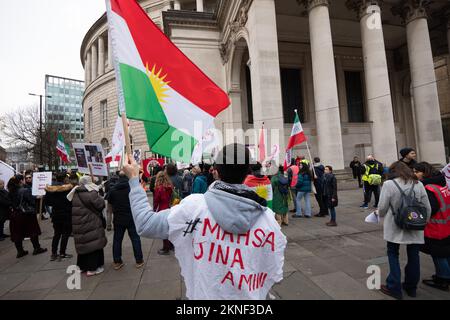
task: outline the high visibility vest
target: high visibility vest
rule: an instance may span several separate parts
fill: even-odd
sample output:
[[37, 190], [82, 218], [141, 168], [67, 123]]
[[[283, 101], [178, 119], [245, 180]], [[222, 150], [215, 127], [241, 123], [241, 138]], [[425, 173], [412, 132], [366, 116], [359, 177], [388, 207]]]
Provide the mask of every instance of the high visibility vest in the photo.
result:
[[364, 174], [362, 178], [362, 181], [367, 181], [368, 183], [369, 179], [369, 172], [370, 174], [371, 169], [376, 168], [378, 171], [378, 164], [375, 164], [371, 166], [369, 165], [364, 164], [365, 168], [366, 169]]
[[425, 188], [433, 193], [438, 200], [440, 207], [439, 211], [432, 217], [426, 226], [424, 233], [425, 237], [433, 239], [440, 240], [450, 237], [450, 191], [447, 187], [443, 187], [436, 185], [427, 185]]
[[299, 167], [295, 165], [293, 165], [289, 168], [292, 170], [292, 179], [290, 187], [293, 188], [295, 188], [297, 184], [298, 179]]

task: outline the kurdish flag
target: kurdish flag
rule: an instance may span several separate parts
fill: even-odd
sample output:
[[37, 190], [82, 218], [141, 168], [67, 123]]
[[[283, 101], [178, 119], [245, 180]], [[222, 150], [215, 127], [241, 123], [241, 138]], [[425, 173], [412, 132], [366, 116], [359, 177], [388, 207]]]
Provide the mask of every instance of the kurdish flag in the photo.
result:
[[272, 210], [273, 191], [271, 183], [267, 176], [258, 177], [253, 175], [248, 175], [244, 182], [244, 186], [245, 185], [251, 189], [259, 196], [267, 201], [267, 207], [271, 208]]
[[56, 149], [57, 147], [57, 152], [60, 157], [64, 163], [68, 163], [70, 162], [69, 157], [69, 152], [70, 148], [64, 143], [64, 140], [62, 135], [61, 132], [58, 132], [57, 140], [57, 144]]
[[109, 34], [111, 40], [113, 60], [116, 74], [120, 112], [126, 112], [127, 118], [144, 122], [148, 143], [152, 151], [161, 155], [170, 157], [177, 161], [190, 162], [193, 150], [196, 144], [201, 141], [205, 132], [214, 126], [214, 120], [217, 115], [229, 106], [230, 102], [228, 96], [176, 47], [152, 21], [145, 12], [135, 0], [106, 0]]

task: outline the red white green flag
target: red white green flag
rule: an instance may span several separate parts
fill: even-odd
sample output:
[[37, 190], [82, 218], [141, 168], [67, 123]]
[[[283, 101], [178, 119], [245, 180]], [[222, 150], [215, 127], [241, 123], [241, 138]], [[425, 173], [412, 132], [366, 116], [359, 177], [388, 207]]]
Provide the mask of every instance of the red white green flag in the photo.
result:
[[[145, 12], [135, 0], [106, 0], [109, 31], [112, 47], [112, 54], [117, 80], [120, 113], [126, 112], [127, 118], [143, 121], [145, 126], [148, 143], [153, 152], [184, 162], [190, 162], [192, 151], [207, 130], [214, 126], [213, 122], [216, 116], [230, 105], [229, 97], [176, 47], [152, 21]], [[174, 148], [183, 149], [174, 154]], [[196, 122], [201, 124], [201, 128], [195, 127]]]
[[60, 131], [58, 134], [57, 140], [57, 144], [56, 149], [57, 147], [57, 152], [60, 157], [64, 163], [68, 163], [70, 162], [69, 157], [69, 150], [70, 150], [64, 142], [63, 136], [62, 135]]
[[293, 127], [291, 133], [291, 135], [286, 148], [286, 155], [284, 165], [284, 167], [285, 171], [290, 164], [290, 163], [292, 156], [292, 149], [296, 146], [301, 144], [306, 141], [307, 141], [307, 139], [304, 133], [297, 111], [296, 110], [296, 114]]

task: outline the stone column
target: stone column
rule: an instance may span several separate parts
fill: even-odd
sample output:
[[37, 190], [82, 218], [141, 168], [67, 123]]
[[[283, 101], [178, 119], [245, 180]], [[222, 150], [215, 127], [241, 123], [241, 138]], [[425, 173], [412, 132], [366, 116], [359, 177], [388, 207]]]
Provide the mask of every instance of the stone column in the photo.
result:
[[86, 76], [85, 83], [86, 81], [86, 87], [91, 83], [92, 77], [92, 72], [91, 68], [92, 64], [91, 56], [91, 52], [89, 49], [86, 55], [86, 62], [85, 66]]
[[110, 70], [114, 68], [113, 64], [112, 55], [112, 51], [111, 40], [109, 36], [108, 37], [108, 56], [107, 54], [108, 58], [108, 69]]
[[98, 74], [99, 76], [104, 74], [105, 70], [105, 49], [104, 40], [103, 36], [100, 36], [98, 40]]
[[372, 122], [371, 126], [372, 146], [375, 157], [380, 161], [389, 165], [398, 160], [395, 127], [393, 113], [392, 101], [389, 77], [381, 16], [381, 10], [378, 1], [370, 0], [361, 0], [357, 1], [348, 1], [347, 4], [353, 3], [353, 8], [357, 10], [360, 20], [364, 66], [365, 81], [367, 98], [368, 119]]
[[334, 169], [341, 170], [345, 168], [344, 161], [340, 114], [338, 96], [332, 38], [329, 11], [329, 0], [302, 0], [309, 12], [309, 21], [313, 76], [316, 120], [319, 156], [323, 162], [333, 166]]
[[416, 0], [409, 0], [405, 5], [403, 9], [406, 26], [409, 58], [417, 127], [416, 129], [418, 137], [418, 156], [420, 160], [435, 164], [445, 164], [445, 153], [440, 109], [436, 81], [435, 71], [428, 26], [426, 9], [424, 6], [424, 2]]
[[94, 42], [91, 47], [91, 81], [93, 82], [97, 78], [98, 64], [97, 46]]
[[180, 0], [175, 0], [174, 3], [174, 10], [181, 10], [181, 5]]
[[203, 12], [204, 10], [204, 4], [203, 0], [196, 0], [196, 8], [197, 12]]
[[[248, 22], [246, 16], [242, 16], [242, 23], [246, 24], [250, 41], [249, 46], [251, 83], [253, 104], [254, 128], [259, 131], [264, 121], [264, 128], [268, 129], [267, 134], [268, 141], [266, 145], [268, 152], [274, 144], [279, 144], [281, 150], [285, 150], [284, 137], [284, 122], [283, 115], [279, 57], [275, 2], [274, 0], [260, 0], [253, 1], [248, 13]], [[278, 138], [271, 139], [271, 133], [280, 135]], [[280, 151], [280, 156], [279, 160], [284, 159], [284, 153]]]

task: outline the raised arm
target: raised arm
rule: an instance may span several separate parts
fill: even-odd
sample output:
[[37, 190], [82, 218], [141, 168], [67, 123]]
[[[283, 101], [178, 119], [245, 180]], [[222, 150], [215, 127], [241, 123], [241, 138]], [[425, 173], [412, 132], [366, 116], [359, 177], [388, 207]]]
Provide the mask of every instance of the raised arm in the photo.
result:
[[146, 193], [140, 184], [138, 178], [135, 177], [129, 180], [130, 188], [131, 188], [129, 196], [133, 217], [138, 234], [144, 237], [151, 238], [167, 239], [169, 231], [168, 218], [171, 209], [161, 211], [157, 213], [153, 211], [149, 203]]
[[128, 163], [123, 168], [123, 170], [129, 179], [130, 191], [129, 196], [132, 214], [138, 234], [144, 237], [151, 238], [168, 239], [169, 228], [168, 221], [168, 216], [170, 212], [170, 209], [155, 213], [152, 209], [149, 203], [146, 192], [139, 183], [139, 166], [134, 159], [134, 158], [128, 155]]

